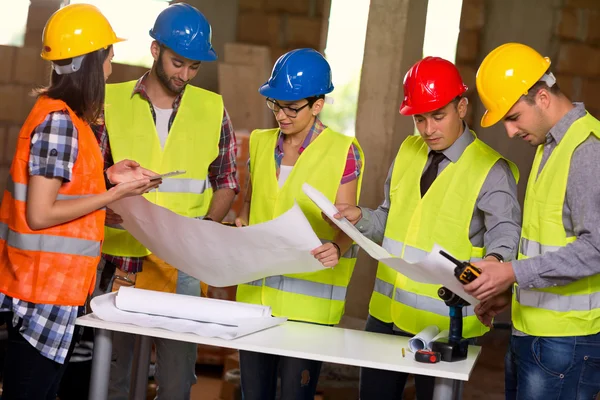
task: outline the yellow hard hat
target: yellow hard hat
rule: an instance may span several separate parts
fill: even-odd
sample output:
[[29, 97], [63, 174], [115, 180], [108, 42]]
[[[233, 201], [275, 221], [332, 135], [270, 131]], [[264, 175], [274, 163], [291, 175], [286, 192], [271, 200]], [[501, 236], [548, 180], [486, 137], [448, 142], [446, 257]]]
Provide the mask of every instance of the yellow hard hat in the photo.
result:
[[543, 77], [551, 63], [550, 58], [541, 56], [537, 51], [530, 47], [519, 43], [507, 43], [496, 48], [486, 56], [477, 72], [476, 79], [477, 90], [480, 98], [486, 109], [481, 121], [481, 127], [488, 127], [500, 121], [518, 100], [522, 95], [526, 95], [529, 89]]
[[52, 61], [72, 58], [90, 53], [107, 47], [113, 44], [125, 40], [117, 37], [110, 24], [106, 18], [97, 7], [87, 4], [72, 4], [64, 7], [55, 12], [46, 23], [43, 33], [43, 46], [41, 57], [46, 60]]

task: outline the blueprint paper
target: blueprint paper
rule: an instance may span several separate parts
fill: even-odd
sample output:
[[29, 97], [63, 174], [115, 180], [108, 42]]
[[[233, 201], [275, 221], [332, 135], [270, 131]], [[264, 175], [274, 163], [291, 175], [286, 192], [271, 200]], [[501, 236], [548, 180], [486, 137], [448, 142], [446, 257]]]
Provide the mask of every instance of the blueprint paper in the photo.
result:
[[333, 217], [338, 211], [333, 203], [316, 189], [305, 183], [302, 188], [304, 193], [343, 231], [373, 258], [383, 263], [412, 280], [419, 282], [444, 286], [474, 306], [480, 302], [465, 292], [463, 286], [454, 275], [455, 265], [440, 254], [439, 250], [445, 250], [435, 243], [432, 250], [422, 261], [415, 263], [410, 263], [398, 257], [393, 256], [389, 252], [366, 237], [350, 222], [345, 218], [338, 220]]
[[408, 344], [409, 349], [414, 353], [420, 350], [431, 350], [430, 344], [433, 340], [439, 333], [439, 328], [434, 325], [427, 327], [420, 332], [416, 335], [409, 339]]
[[264, 277], [285, 274], [317, 272], [325, 268], [309, 252], [322, 244], [297, 204], [273, 221], [241, 228], [227, 226], [211, 221], [205, 221], [185, 217], [150, 202], [141, 196], [122, 198], [108, 206], [123, 218], [122, 226], [155, 255], [179, 270], [212, 286], [219, 287], [230, 286], [253, 281]]
[[151, 315], [142, 313], [123, 311], [116, 307], [116, 301], [117, 293], [113, 292], [96, 297], [92, 299], [90, 304], [94, 314], [99, 318], [106, 321], [120, 323], [124, 323], [149, 328], [160, 328], [181, 333], [191, 333], [206, 337], [216, 337], [227, 340], [231, 340], [278, 325], [286, 321], [286, 318], [263, 317], [264, 318], [248, 318], [240, 321], [235, 326], [212, 323], [201, 322], [185, 319], [174, 318], [163, 316]]
[[119, 290], [115, 301], [117, 306], [120, 310], [134, 312], [192, 320], [200, 322], [208, 322], [236, 326], [240, 320], [246, 319], [271, 317], [271, 308], [267, 306], [193, 296], [140, 289], [121, 286]]

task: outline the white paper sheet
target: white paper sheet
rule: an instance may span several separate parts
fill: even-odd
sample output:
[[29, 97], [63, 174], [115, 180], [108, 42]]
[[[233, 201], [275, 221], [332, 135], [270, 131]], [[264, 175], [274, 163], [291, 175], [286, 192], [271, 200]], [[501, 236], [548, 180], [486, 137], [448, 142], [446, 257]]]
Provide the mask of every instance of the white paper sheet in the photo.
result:
[[286, 321], [286, 318], [276, 318], [272, 317], [256, 318], [252, 318], [240, 320], [237, 326], [225, 325], [188, 320], [133, 312], [123, 311], [116, 307], [115, 302], [118, 293], [114, 292], [92, 298], [90, 305], [95, 315], [99, 318], [107, 321], [130, 324], [150, 328], [160, 328], [176, 332], [185, 333], [192, 333], [206, 337], [216, 337], [227, 340], [231, 340], [278, 325]]
[[264, 223], [242, 228], [227, 226], [211, 221], [205, 221], [184, 217], [152, 203], [140, 196], [125, 198], [111, 204], [110, 208], [122, 217], [123, 221], [121, 225], [154, 254], [178, 269], [212, 286], [219, 287], [230, 286], [253, 281], [268, 276], [319, 271], [324, 268], [309, 252], [321, 244], [301, 210], [297, 205], [274, 220]]
[[271, 308], [266, 306], [185, 295], [147, 290], [130, 287], [120, 287], [116, 299], [116, 307], [123, 311], [135, 312], [168, 317], [186, 319], [202, 322], [206, 322], [236, 326], [241, 321], [248, 319], [271, 317]]
[[321, 193], [306, 183], [302, 187], [305, 194], [342, 230], [373, 258], [380, 261], [411, 279], [419, 282], [443, 285], [456, 294], [474, 306], [480, 302], [465, 292], [463, 286], [454, 275], [454, 264], [439, 254], [441, 247], [436, 244], [424, 260], [417, 263], [410, 263], [398, 257], [392, 255], [383, 248], [364, 236], [354, 225], [345, 218], [339, 220], [333, 217], [338, 211], [335, 206]]

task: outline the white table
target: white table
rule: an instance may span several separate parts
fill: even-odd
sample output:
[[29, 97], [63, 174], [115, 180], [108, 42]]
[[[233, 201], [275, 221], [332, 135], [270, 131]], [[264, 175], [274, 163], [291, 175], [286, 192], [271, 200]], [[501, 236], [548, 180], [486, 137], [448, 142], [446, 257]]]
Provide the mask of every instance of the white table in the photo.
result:
[[[101, 320], [92, 313], [77, 319], [76, 324], [96, 328], [90, 393], [89, 400], [106, 400], [107, 396], [112, 348], [112, 331], [129, 333], [138, 335], [137, 347], [138, 365], [136, 370], [132, 372], [132, 399], [146, 398], [147, 377], [149, 358], [150, 337], [154, 337], [170, 339], [207, 345], [336, 363], [445, 378], [436, 380], [436, 392], [438, 392], [438, 381], [450, 387], [452, 398], [460, 399], [461, 395], [461, 381], [468, 380], [482, 348], [476, 346], [470, 346], [467, 360], [452, 363], [442, 362], [434, 364], [425, 364], [414, 361], [413, 354], [406, 350], [406, 357], [402, 357], [402, 348], [408, 349], [408, 338], [340, 328], [293, 322], [287, 322], [275, 327], [233, 340], [204, 337], [188, 333], [179, 333], [157, 328], [146, 328], [128, 324], [110, 322]], [[449, 398], [447, 392], [443, 398]]]

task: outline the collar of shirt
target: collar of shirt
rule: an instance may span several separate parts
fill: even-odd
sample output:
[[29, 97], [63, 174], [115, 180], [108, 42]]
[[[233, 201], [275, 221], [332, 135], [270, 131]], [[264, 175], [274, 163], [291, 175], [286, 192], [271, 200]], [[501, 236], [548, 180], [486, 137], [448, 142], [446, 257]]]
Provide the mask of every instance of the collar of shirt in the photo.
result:
[[[474, 142], [475, 138], [471, 132], [467, 124], [463, 121], [464, 128], [463, 132], [451, 146], [444, 150], [442, 152], [446, 158], [450, 160], [452, 163], [456, 163], [469, 145]], [[429, 153], [431, 153], [432, 149], [429, 149]]]
[[[138, 80], [132, 92], [131, 97], [132, 97], [136, 94], [138, 94], [147, 101], [152, 104], [150, 99], [147, 94], [146, 87], [145, 83], [147, 78], [151, 71], [148, 71]], [[184, 89], [176, 97], [173, 102], [173, 110], [177, 109], [180, 103], [184, 93], [185, 89]]]
[[580, 102], [573, 103], [574, 107], [560, 119], [558, 123], [552, 127], [546, 136], [546, 144], [550, 143], [554, 140], [558, 144], [565, 135], [568, 130], [575, 121], [585, 116], [587, 112], [586, 111], [584, 103]]
[[[317, 117], [314, 122], [302, 145], [298, 150], [298, 153], [301, 154], [311, 142], [313, 137], [319, 134], [327, 128]], [[283, 144], [284, 134], [279, 130], [279, 135], [277, 143], [276, 150], [278, 153], [283, 154]]]

